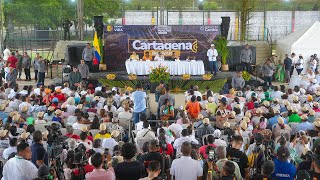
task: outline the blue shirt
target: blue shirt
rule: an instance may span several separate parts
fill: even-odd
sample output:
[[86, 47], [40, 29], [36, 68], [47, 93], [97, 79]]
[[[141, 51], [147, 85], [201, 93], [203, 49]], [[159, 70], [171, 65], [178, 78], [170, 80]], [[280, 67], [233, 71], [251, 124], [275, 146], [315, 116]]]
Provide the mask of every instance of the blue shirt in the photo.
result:
[[[272, 127], [273, 125], [278, 123], [278, 118], [282, 116], [279, 115], [277, 116], [275, 116], [271, 118], [268, 120], [268, 124], [267, 127], [271, 129], [272, 129]], [[287, 124], [288, 122], [284, 117], [283, 120], [284, 118], [284, 123]]]
[[8, 116], [8, 113], [4, 112], [0, 112], [0, 119], [2, 119], [3, 124], [6, 124]]
[[277, 178], [279, 180], [294, 180], [294, 178], [296, 174], [296, 169], [294, 165], [286, 161], [285, 162], [279, 161], [279, 160], [275, 158], [274, 161], [275, 166], [275, 170], [273, 174], [272, 173], [272, 177]]
[[307, 131], [313, 129], [314, 127], [314, 125], [308, 122], [301, 122], [301, 123], [297, 125], [297, 131], [304, 130], [302, 131]]
[[134, 112], [141, 112], [145, 110], [146, 106], [146, 93], [142, 91], [136, 91], [132, 93], [132, 95], [134, 103]]
[[37, 164], [36, 163], [37, 160], [43, 160], [43, 161], [47, 166], [48, 164], [48, 154], [42, 144], [37, 143], [33, 143], [31, 146], [32, 158], [32, 163], [36, 165], [37, 168], [39, 168]]

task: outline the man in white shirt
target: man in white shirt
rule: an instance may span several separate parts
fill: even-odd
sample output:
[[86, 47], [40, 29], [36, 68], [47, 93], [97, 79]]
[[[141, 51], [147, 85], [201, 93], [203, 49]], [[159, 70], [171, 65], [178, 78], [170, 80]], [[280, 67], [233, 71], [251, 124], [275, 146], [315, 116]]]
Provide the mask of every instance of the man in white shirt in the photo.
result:
[[218, 55], [218, 53], [216, 49], [215, 50], [215, 45], [213, 44], [211, 44], [211, 48], [207, 51], [208, 61], [209, 59], [209, 65], [211, 73], [212, 75], [214, 70], [214, 75], [216, 75], [218, 69], [217, 67], [216, 58]]
[[21, 101], [22, 99], [22, 103], [20, 104], [19, 105], [19, 112], [21, 112], [23, 107], [26, 106], [29, 108], [32, 106], [29, 102], [29, 97], [25, 96], [22, 96]]
[[104, 149], [108, 148], [109, 150], [109, 154], [112, 155], [113, 155], [113, 150], [114, 146], [118, 145], [118, 143], [115, 139], [116, 137], [117, 139], [120, 134], [120, 132], [116, 130], [114, 130], [113, 132], [112, 130], [111, 137], [112, 138], [104, 138], [102, 144], [102, 148]]
[[151, 130], [149, 128], [149, 124], [146, 120], [143, 124], [143, 129], [137, 132], [136, 141], [137, 144], [139, 148], [140, 150], [145, 142], [149, 142], [154, 139], [156, 139], [155, 133]]
[[17, 138], [12, 138], [12, 140], [11, 138], [9, 142], [10, 146], [11, 147], [6, 148], [3, 152], [2, 157], [3, 155], [3, 158], [7, 160], [9, 156], [13, 153], [16, 153], [17, 151]]
[[32, 153], [28, 143], [22, 142], [17, 147], [17, 155], [13, 158], [12, 158], [8, 161], [6, 163], [3, 168], [3, 175], [2, 180], [22, 180], [20, 179], [27, 180], [31, 180], [37, 177], [38, 173], [37, 174], [38, 170], [34, 164], [30, 161]]
[[176, 156], [178, 157], [182, 155], [181, 153], [181, 149], [182, 145], [184, 142], [188, 142], [190, 143], [192, 142], [192, 138], [189, 136], [188, 135], [187, 129], [183, 129], [181, 132], [181, 136], [183, 137], [178, 138], [174, 141], [173, 148], [176, 149], [176, 154], [177, 154]]
[[283, 92], [279, 90], [279, 86], [274, 86], [274, 90], [271, 94], [271, 97], [275, 99], [275, 98], [278, 99], [282, 99], [282, 97], [281, 97], [284, 93]]
[[298, 74], [299, 76], [303, 70], [304, 66], [304, 60], [302, 55], [300, 53], [299, 58], [295, 63], [296, 69], [296, 70]]
[[190, 157], [192, 149], [191, 144], [190, 142], [184, 142], [181, 147], [182, 157], [178, 159], [173, 160], [170, 171], [170, 174], [175, 177], [173, 178], [176, 180], [182, 180], [193, 179], [191, 180], [201, 179], [201, 178], [203, 174], [203, 170], [200, 164], [197, 160], [195, 160]]

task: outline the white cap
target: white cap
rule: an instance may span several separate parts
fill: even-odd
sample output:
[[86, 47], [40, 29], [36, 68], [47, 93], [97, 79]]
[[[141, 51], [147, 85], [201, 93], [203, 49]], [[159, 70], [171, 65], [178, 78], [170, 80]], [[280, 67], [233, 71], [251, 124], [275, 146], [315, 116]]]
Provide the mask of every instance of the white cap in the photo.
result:
[[317, 83], [317, 81], [318, 80], [314, 79], [313, 78], [312, 83], [316, 84], [314, 83]]
[[221, 131], [217, 129], [216, 129], [213, 134], [214, 137], [216, 138], [220, 138], [221, 136]]
[[212, 43], [211, 46], [212, 47], [216, 45]]

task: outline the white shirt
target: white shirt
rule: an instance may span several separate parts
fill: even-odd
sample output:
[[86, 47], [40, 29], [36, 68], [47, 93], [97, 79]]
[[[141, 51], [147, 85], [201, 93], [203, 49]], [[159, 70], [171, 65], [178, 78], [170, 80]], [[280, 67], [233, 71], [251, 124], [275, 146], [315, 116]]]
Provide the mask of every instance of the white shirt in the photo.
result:
[[109, 150], [109, 154], [111, 155], [113, 154], [113, 150], [114, 146], [118, 145], [118, 142], [114, 140], [116, 139], [110, 138], [105, 138], [104, 140], [103, 138], [102, 147], [103, 149], [108, 148]]
[[71, 91], [69, 87], [66, 87], [64, 88], [60, 91], [64, 94], [68, 94], [66, 95], [70, 96]]
[[67, 111], [67, 113], [74, 113], [76, 108], [78, 108], [74, 105], [68, 105], [70, 104], [66, 105]]
[[121, 111], [118, 115], [118, 119], [131, 119], [133, 115], [132, 114], [132, 113], [124, 111], [122, 113]]
[[39, 120], [38, 118], [35, 122], [35, 124], [44, 124], [48, 122], [45, 120]]
[[73, 129], [81, 130], [81, 127], [84, 126], [88, 126], [85, 124], [81, 124], [77, 122], [72, 125]]
[[18, 93], [22, 95], [27, 95], [28, 93], [28, 91], [27, 90], [23, 90]]
[[184, 137], [181, 137], [175, 140], [173, 146], [174, 149], [176, 149], [177, 156], [179, 154], [181, 154], [181, 147], [184, 142], [191, 142], [192, 140], [192, 138], [188, 136]]
[[4, 54], [3, 58], [6, 62], [9, 57], [11, 53], [9, 49], [7, 47], [3, 52], [3, 56]]
[[31, 180], [37, 177], [38, 175], [38, 170], [34, 164], [30, 161], [28, 161], [22, 158], [22, 157], [17, 156], [13, 158], [12, 158], [8, 161], [5, 164], [3, 170], [3, 176], [2, 180]]
[[14, 147], [11, 146], [9, 147], [4, 150], [2, 155], [4, 159], [8, 159], [9, 155], [13, 153], [16, 153], [17, 151], [17, 146], [12, 146]]
[[225, 141], [221, 139], [215, 139], [214, 143], [217, 147], [220, 146], [227, 147], [227, 145], [226, 141]]
[[211, 61], [216, 61], [216, 57], [218, 56], [218, 53], [216, 49], [214, 49], [210, 48], [207, 52], [208, 60]]
[[304, 60], [299, 58], [296, 62], [296, 64], [300, 64], [301, 65], [297, 65], [296, 68], [297, 69], [303, 69], [304, 67]]
[[29, 109], [32, 105], [30, 103], [26, 102], [22, 102], [19, 106], [19, 112], [21, 112], [23, 107], [26, 106], [28, 106]]
[[199, 177], [203, 175], [203, 170], [199, 162], [193, 159], [189, 156], [182, 156], [181, 158], [173, 160], [170, 170], [170, 174], [175, 177], [175, 180], [196, 180], [198, 176]]
[[75, 122], [76, 124], [77, 118], [78, 117], [71, 115], [73, 116], [69, 116], [66, 123], [67, 124], [72, 126]]
[[199, 95], [202, 99], [202, 94], [198, 91], [194, 91], [194, 94], [197, 98]]
[[282, 99], [281, 97], [283, 94], [283, 92], [279, 91], [273, 91], [275, 92], [271, 93], [271, 97], [273, 98]]
[[[139, 131], [143, 129], [143, 121], [140, 121], [134, 125], [136, 126], [135, 129], [137, 131]], [[119, 113], [119, 115], [120, 115], [120, 114]]]

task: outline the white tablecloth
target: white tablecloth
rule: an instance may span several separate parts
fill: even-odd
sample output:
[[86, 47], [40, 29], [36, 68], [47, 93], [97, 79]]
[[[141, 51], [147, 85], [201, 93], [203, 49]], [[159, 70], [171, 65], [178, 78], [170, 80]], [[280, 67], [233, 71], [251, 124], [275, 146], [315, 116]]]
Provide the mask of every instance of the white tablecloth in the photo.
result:
[[159, 66], [159, 65], [164, 66], [168, 66], [168, 70], [170, 73], [170, 75], [181, 75], [185, 74], [196, 75], [201, 75], [205, 74], [204, 64], [202, 60], [194, 61], [131, 61], [127, 60], [125, 64], [126, 65], [126, 69], [128, 74], [144, 75], [148, 75], [150, 72], [151, 68], [155, 68]]

